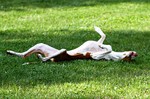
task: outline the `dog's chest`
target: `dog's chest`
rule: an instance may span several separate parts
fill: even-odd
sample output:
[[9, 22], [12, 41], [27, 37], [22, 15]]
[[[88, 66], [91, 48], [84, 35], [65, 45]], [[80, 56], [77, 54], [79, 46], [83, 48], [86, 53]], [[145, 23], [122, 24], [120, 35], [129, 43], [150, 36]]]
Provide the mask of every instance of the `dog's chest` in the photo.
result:
[[99, 44], [95, 41], [89, 41], [85, 42], [82, 46], [81, 44], [81, 49], [87, 51], [94, 52], [98, 52], [105, 51], [105, 49], [102, 49]]

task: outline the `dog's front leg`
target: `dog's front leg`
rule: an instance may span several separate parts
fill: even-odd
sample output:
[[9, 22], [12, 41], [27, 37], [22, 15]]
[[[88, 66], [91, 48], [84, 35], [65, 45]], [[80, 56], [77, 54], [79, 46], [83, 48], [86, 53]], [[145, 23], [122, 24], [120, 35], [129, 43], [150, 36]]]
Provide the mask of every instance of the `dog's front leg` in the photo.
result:
[[103, 49], [106, 49], [106, 51], [111, 52], [112, 51], [112, 47], [110, 45], [100, 44], [99, 47]]
[[91, 56], [92, 58], [97, 60], [102, 59], [106, 56], [104, 55], [106, 55], [112, 52], [112, 47], [109, 45], [100, 44], [99, 47], [103, 49], [105, 49], [105, 51], [101, 52], [96, 52], [91, 54]]
[[96, 26], [94, 26], [95, 31], [99, 34], [100, 34], [101, 37], [98, 41], [99, 44], [103, 44], [104, 40], [105, 40], [106, 36], [100, 28]]
[[104, 56], [112, 52], [110, 51], [107, 51], [103, 52], [98, 52], [90, 54], [91, 57], [96, 60], [104, 59]]

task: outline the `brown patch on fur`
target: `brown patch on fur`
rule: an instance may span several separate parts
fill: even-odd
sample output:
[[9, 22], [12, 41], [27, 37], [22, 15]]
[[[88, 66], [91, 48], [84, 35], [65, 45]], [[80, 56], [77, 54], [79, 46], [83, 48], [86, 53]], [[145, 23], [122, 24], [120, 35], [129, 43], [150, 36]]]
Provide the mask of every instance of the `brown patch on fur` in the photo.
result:
[[88, 53], [85, 55], [78, 53], [74, 55], [69, 55], [66, 51], [52, 58], [51, 61], [55, 62], [64, 61], [74, 60], [79, 59], [92, 59], [90, 55], [90, 53]]
[[131, 57], [127, 57], [127, 56], [121, 60], [127, 61], [131, 61]]

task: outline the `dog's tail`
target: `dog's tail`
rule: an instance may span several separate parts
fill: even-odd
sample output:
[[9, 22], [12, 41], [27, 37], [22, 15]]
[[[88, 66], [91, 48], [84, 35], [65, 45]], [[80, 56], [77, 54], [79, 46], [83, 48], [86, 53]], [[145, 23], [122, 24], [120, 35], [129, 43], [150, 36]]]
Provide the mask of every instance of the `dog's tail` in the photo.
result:
[[100, 34], [101, 38], [98, 40], [99, 41], [97, 42], [102, 44], [104, 41], [106, 37], [106, 36], [100, 28], [96, 26], [94, 26], [95, 31], [99, 34]]

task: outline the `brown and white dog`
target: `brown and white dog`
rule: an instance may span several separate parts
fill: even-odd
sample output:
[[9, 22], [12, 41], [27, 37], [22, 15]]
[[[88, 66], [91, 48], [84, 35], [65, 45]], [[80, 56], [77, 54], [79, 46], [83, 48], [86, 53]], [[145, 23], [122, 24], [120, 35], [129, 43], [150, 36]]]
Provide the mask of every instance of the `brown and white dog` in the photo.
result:
[[[116, 61], [121, 60], [131, 61], [133, 59], [137, 56], [137, 53], [134, 51], [117, 52], [113, 51], [111, 46], [103, 44], [104, 40], [105, 40], [106, 36], [102, 31], [101, 29], [95, 26], [95, 31], [101, 35], [101, 38], [97, 41], [87, 41], [77, 48], [69, 51], [66, 51], [66, 49], [63, 49], [59, 50], [52, 47], [48, 45], [41, 43], [37, 44], [26, 51], [21, 53], [15, 52], [16, 51], [7, 50], [7, 53], [12, 55], [16, 55], [21, 57], [24, 58], [34, 53], [38, 53], [38, 57], [43, 61], [47, 61], [50, 60], [55, 62], [69, 60], [82, 59], [86, 59], [103, 60], [112, 60]], [[44, 57], [42, 56], [43, 54], [44, 56]]]

